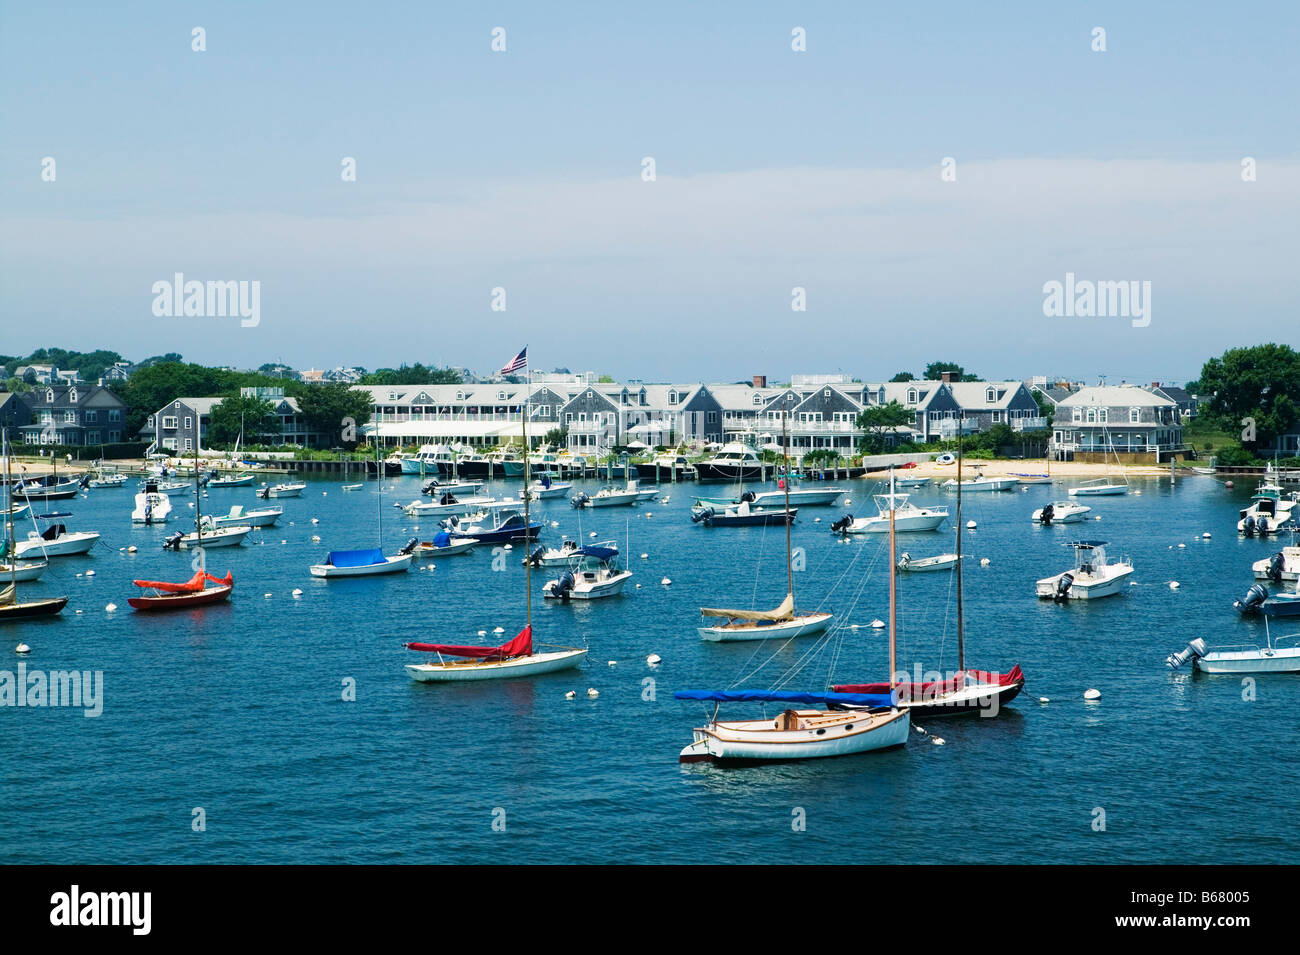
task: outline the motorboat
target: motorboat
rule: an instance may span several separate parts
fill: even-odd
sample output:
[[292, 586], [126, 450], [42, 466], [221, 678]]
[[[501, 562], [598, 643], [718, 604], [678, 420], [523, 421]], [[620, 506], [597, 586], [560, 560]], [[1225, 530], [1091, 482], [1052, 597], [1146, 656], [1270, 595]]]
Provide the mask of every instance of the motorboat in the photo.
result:
[[877, 515], [864, 518], [854, 518], [852, 514], [847, 514], [831, 524], [832, 533], [840, 534], [888, 533], [890, 504], [892, 499], [895, 518], [895, 528], [898, 533], [935, 531], [949, 516], [948, 508], [941, 506], [930, 506], [920, 507], [911, 503], [907, 494], [894, 493], [874, 496], [879, 511]]
[[233, 576], [229, 571], [224, 578], [217, 578], [200, 570], [188, 581], [181, 584], [143, 580], [133, 580], [134, 586], [154, 592], [143, 596], [128, 598], [128, 604], [134, 609], [144, 611], [158, 611], [190, 609], [227, 600], [233, 589]]
[[[961, 481], [962, 488], [965, 493], [976, 492], [993, 492], [1012, 491], [1020, 485], [1020, 479], [1012, 476], [990, 477], [977, 470], [976, 477]], [[957, 487], [957, 479], [950, 479], [943, 483], [942, 487], [950, 489]]]
[[478, 496], [461, 499], [449, 492], [429, 501], [414, 501], [406, 505], [394, 504], [410, 516], [425, 518], [440, 518], [452, 516], [463, 517], [499, 503], [495, 498], [488, 496]]
[[391, 556], [385, 556], [380, 548], [331, 551], [322, 563], [313, 565], [308, 569], [313, 577], [329, 579], [359, 577], [389, 574], [408, 570], [414, 553], [401, 553]]
[[569, 570], [558, 578], [546, 582], [542, 587], [543, 597], [564, 601], [600, 599], [620, 594], [626, 581], [632, 577], [631, 572], [617, 567], [618, 549], [609, 546], [589, 545], [579, 549], [573, 553]]
[[447, 494], [451, 494], [461, 498], [476, 495], [483, 487], [485, 482], [479, 481], [442, 481], [438, 479], [433, 479], [426, 482], [421, 488], [421, 493], [432, 498], [439, 498]]
[[7, 581], [28, 582], [37, 580], [48, 566], [48, 561], [0, 561], [0, 585]]
[[295, 482], [293, 483], [279, 483], [262, 487], [257, 492], [257, 496], [262, 499], [279, 498], [293, 498], [300, 497], [307, 484], [303, 482]]
[[45, 557], [79, 555], [88, 552], [101, 535], [96, 532], [69, 532], [63, 523], [52, 523], [41, 533], [30, 531], [26, 540], [15, 544], [14, 551], [15, 558], [20, 560], [29, 555], [39, 554]]
[[900, 556], [897, 566], [900, 571], [915, 573], [949, 570], [956, 566], [959, 559], [955, 553], [948, 553], [922, 558], [912, 558], [908, 552], [904, 551]]
[[1077, 487], [1069, 488], [1067, 493], [1071, 496], [1115, 496], [1127, 494], [1128, 490], [1128, 484], [1116, 484], [1105, 478], [1085, 482]]
[[1045, 473], [1034, 473], [1012, 472], [1011, 476], [1017, 477], [1021, 485], [1043, 485], [1056, 483], [1056, 479]]
[[207, 487], [215, 489], [252, 486], [256, 476], [251, 472], [238, 475], [216, 476], [208, 478]]
[[26, 478], [13, 485], [12, 496], [29, 501], [49, 501], [74, 498], [82, 489], [80, 480], [71, 479], [59, 480], [56, 476], [49, 475], [39, 478]]
[[657, 483], [672, 483], [695, 479], [696, 471], [686, 456], [679, 454], [658, 454], [651, 461], [638, 463], [634, 466], [639, 480], [651, 480]]
[[573, 489], [573, 483], [554, 481], [545, 473], [541, 479], [533, 481], [526, 490], [519, 491], [521, 501], [526, 493], [532, 501], [561, 498], [567, 496]]
[[1246, 644], [1210, 649], [1203, 638], [1196, 638], [1190, 641], [1185, 649], [1168, 657], [1166, 663], [1172, 669], [1178, 669], [1190, 660], [1196, 671], [1213, 674], [1266, 673], [1300, 673], [1300, 634], [1287, 635], [1276, 641], [1272, 639], [1266, 622], [1266, 645]]
[[[725, 508], [747, 502], [754, 506], [765, 507], [783, 506], [787, 496], [784, 489], [758, 491], [746, 490], [737, 498], [730, 499], [701, 497], [696, 499], [696, 505], [703, 507]], [[789, 504], [793, 506], [828, 506], [834, 504], [844, 493], [843, 489], [834, 487], [805, 489], [793, 487], [788, 492]]]
[[101, 468], [97, 471], [96, 475], [87, 481], [87, 486], [96, 489], [119, 488], [125, 486], [129, 480], [126, 474]]
[[149, 524], [163, 524], [169, 520], [172, 509], [169, 495], [159, 492], [155, 481], [146, 481], [143, 489], [135, 495], [135, 505], [130, 517], [134, 523]]
[[765, 475], [762, 460], [754, 449], [740, 442], [732, 442], [723, 446], [715, 456], [696, 465], [697, 478], [700, 483], [737, 483], [748, 481], [761, 480]]
[[782, 508], [766, 508], [752, 507], [747, 501], [734, 506], [721, 509], [710, 507], [692, 507], [691, 521], [708, 527], [721, 526], [765, 526], [793, 523], [797, 515], [797, 507], [786, 510]]
[[[637, 481], [628, 481], [624, 488], [604, 487], [593, 495], [580, 492], [570, 499], [571, 505], [575, 508], [595, 508], [615, 506], [625, 506], [637, 503], [641, 498], [642, 492], [638, 489]], [[653, 497], [657, 490], [650, 495]]]
[[1269, 557], [1255, 561], [1252, 565], [1253, 574], [1256, 579], [1278, 582], [1300, 580], [1300, 546], [1287, 546]]
[[189, 534], [178, 531], [163, 540], [163, 548], [169, 550], [181, 550], [199, 547], [207, 549], [240, 545], [253, 528], [247, 525], [234, 525], [219, 527], [211, 526], [211, 518], [202, 518], [203, 522], [209, 525]]
[[453, 524], [454, 533], [463, 536], [475, 537], [485, 544], [507, 543], [515, 540], [536, 538], [543, 528], [543, 524], [538, 521], [525, 521], [525, 517], [516, 510], [509, 508], [495, 507], [485, 520], [472, 522], [469, 526], [460, 526]]
[[1074, 549], [1076, 557], [1074, 569], [1036, 581], [1037, 597], [1059, 601], [1096, 599], [1117, 594], [1124, 589], [1126, 579], [1134, 570], [1132, 564], [1122, 559], [1113, 563], [1108, 562], [1105, 549], [1107, 541], [1076, 541], [1065, 545]]
[[927, 486], [931, 483], [931, 478], [927, 476], [925, 477], [899, 477], [895, 478], [895, 486], [899, 488], [909, 488], [913, 489]]
[[[551, 566], [568, 566], [574, 555], [583, 548], [578, 542], [570, 538], [565, 538], [559, 548], [539, 546], [529, 554], [522, 559], [521, 564], [530, 564], [534, 567]], [[605, 547], [617, 549], [616, 541], [599, 541], [595, 546]]]
[[469, 537], [455, 537], [446, 531], [441, 531], [430, 541], [419, 541], [412, 551], [416, 557], [432, 558], [464, 554], [469, 552], [480, 542], [477, 538]]
[[1067, 500], [1065, 501], [1053, 501], [1032, 512], [1031, 519], [1033, 523], [1045, 526], [1081, 522], [1093, 508]]
[[177, 481], [155, 480], [151, 481], [147, 479], [140, 485], [147, 488], [151, 482], [156, 492], [162, 493], [168, 495], [187, 492], [192, 489], [192, 485], [187, 482], [181, 481]]
[[283, 514], [283, 507], [266, 507], [246, 509], [241, 505], [233, 505], [227, 515], [207, 518], [217, 528], [245, 525], [255, 528], [269, 527], [274, 525]]
[[1249, 506], [1240, 511], [1237, 526], [1238, 532], [1247, 537], [1266, 536], [1294, 524], [1293, 510], [1297, 503], [1295, 494], [1284, 496], [1281, 486], [1267, 479], [1261, 483], [1252, 497]]
[[1281, 591], [1271, 594], [1267, 588], [1261, 584], [1257, 583], [1251, 585], [1242, 599], [1234, 602], [1234, 608], [1244, 616], [1260, 614], [1267, 616], [1291, 616], [1300, 615], [1300, 593], [1292, 591]]

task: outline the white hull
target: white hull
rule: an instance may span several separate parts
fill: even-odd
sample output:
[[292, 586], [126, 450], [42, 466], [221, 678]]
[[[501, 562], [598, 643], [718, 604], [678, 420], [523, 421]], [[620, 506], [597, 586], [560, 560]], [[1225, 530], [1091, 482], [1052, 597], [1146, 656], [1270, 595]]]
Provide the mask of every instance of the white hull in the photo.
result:
[[48, 566], [47, 562], [18, 562], [14, 564], [0, 563], [0, 588], [11, 581], [24, 582], [37, 580]]
[[566, 649], [557, 651], [544, 652], [502, 661], [463, 661], [440, 663], [409, 664], [405, 667], [411, 678], [419, 682], [464, 682], [494, 679], [504, 679], [531, 676], [568, 669], [579, 665], [587, 655], [587, 649]]
[[[837, 487], [826, 489], [792, 489], [789, 493], [789, 502], [791, 506], [826, 506], [834, 504], [845, 492]], [[785, 490], [757, 492], [753, 506], [778, 507], [784, 506]]]
[[131, 515], [133, 523], [150, 524], [163, 524], [169, 520], [172, 509], [169, 496], [163, 493], [155, 493], [143, 492], [136, 495], [136, 503]]
[[306, 485], [279, 485], [266, 488], [264, 497], [269, 498], [299, 498]]
[[[1052, 502], [1054, 512], [1050, 520], [1051, 525], [1081, 522], [1091, 510], [1090, 506], [1075, 504], [1071, 502]], [[1031, 522], [1042, 525], [1042, 508], [1031, 512]]]
[[48, 557], [78, 555], [88, 552], [101, 535], [91, 532], [80, 532], [65, 535], [53, 541], [47, 541], [30, 538], [26, 541], [17, 543], [15, 547], [15, 557], [20, 560], [29, 554], [34, 556], [39, 555]]
[[435, 518], [455, 516], [461, 517], [477, 513], [488, 506], [501, 503], [490, 497], [483, 496], [463, 499], [451, 504], [441, 504], [433, 502], [414, 502], [404, 507], [404, 512], [410, 516], [425, 518]]
[[591, 497], [585, 506], [593, 508], [630, 505], [636, 503], [639, 498], [639, 492], [618, 492], [603, 495], [599, 493]]
[[420, 557], [433, 558], [463, 554], [469, 552], [479, 541], [474, 538], [467, 538], [461, 539], [453, 538], [452, 542], [447, 545], [440, 547], [419, 545], [416, 549], [415, 554]]
[[[567, 497], [574, 487], [571, 483], [554, 483], [548, 488], [534, 487], [528, 492], [530, 500], [535, 501]], [[525, 493], [522, 489], [519, 494], [521, 501]]]
[[900, 571], [912, 573], [925, 572], [930, 572], [953, 569], [956, 565], [958, 560], [957, 554], [943, 554], [930, 557], [900, 561], [897, 566]]
[[[621, 593], [624, 583], [633, 575], [628, 571], [622, 571], [604, 579], [594, 580], [584, 580], [581, 574], [575, 574], [576, 582], [574, 586], [567, 594], [567, 600], [591, 600], [615, 596]], [[554, 591], [554, 586], [558, 581], [549, 581], [543, 588], [543, 596], [549, 599], [565, 599], [562, 595]]]
[[97, 478], [91, 479], [88, 483], [88, 487], [93, 488], [112, 488], [121, 487], [128, 483], [128, 480], [124, 474], [115, 479], [111, 478]]
[[205, 530], [201, 536], [196, 533], [185, 535], [178, 543], [178, 549], [189, 549], [200, 545], [206, 549], [241, 545], [244, 539], [252, 530], [251, 525], [241, 527], [221, 528], [213, 530]]
[[1195, 669], [1208, 673], [1287, 673], [1300, 672], [1300, 647], [1277, 649], [1252, 649], [1236, 651], [1212, 651], [1195, 659]]
[[1128, 485], [1101, 485], [1099, 486], [1085, 486], [1069, 489], [1068, 494], [1072, 496], [1115, 496], [1127, 494], [1128, 490]]
[[229, 515], [212, 519], [216, 527], [248, 526], [258, 528], [273, 526], [282, 515], [283, 511], [279, 508], [245, 512], [233, 517]]
[[[980, 478], [961, 482], [962, 493], [981, 492], [993, 492], [1010, 491], [1019, 486], [1020, 482], [1018, 478]], [[942, 485], [946, 488], [956, 488], [957, 484], [956, 480], [949, 480]]]
[[338, 578], [372, 576], [407, 571], [414, 555], [406, 554], [386, 557], [384, 563], [354, 567], [336, 567], [332, 565], [312, 565], [309, 570], [312, 576], [329, 579]]
[[[1072, 572], [1074, 579], [1068, 594], [1068, 599], [1073, 600], [1097, 599], [1118, 594], [1127, 587], [1126, 579], [1133, 571], [1132, 566], [1123, 564], [1110, 564], [1105, 567], [1108, 572], [1104, 577], [1096, 578]], [[1041, 598], [1055, 598], [1057, 582], [1065, 575], [1063, 573], [1037, 581], [1037, 595]]]
[[822, 612], [796, 615], [790, 620], [761, 625], [747, 622], [733, 626], [697, 627], [701, 639], [713, 642], [736, 642], [772, 639], [785, 639], [819, 634], [825, 631], [833, 618], [833, 614]]
[[[895, 532], [919, 532], [936, 530], [948, 517], [946, 512], [899, 517], [895, 516]], [[868, 533], [889, 533], [889, 522], [888, 515], [855, 520], [846, 532], [855, 534]]]
[[763, 761], [821, 758], [856, 754], [905, 745], [910, 729], [910, 720], [907, 710], [899, 709], [879, 714], [856, 712], [798, 711], [800, 716], [809, 718], [817, 727], [785, 731], [774, 729], [775, 720], [716, 722], [694, 731], [695, 740], [681, 751], [680, 758], [683, 762], [718, 760]]

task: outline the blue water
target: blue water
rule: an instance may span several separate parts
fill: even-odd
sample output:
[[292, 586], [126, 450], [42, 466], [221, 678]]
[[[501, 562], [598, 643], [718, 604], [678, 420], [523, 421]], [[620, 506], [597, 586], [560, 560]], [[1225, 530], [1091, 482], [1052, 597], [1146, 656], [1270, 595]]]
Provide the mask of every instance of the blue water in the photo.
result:
[[[1240, 679], [1170, 673], [1162, 660], [1197, 635], [1219, 644], [1256, 640], [1263, 628], [1237, 618], [1230, 604], [1251, 582], [1249, 563], [1281, 545], [1236, 537], [1236, 511], [1250, 494], [1206, 478], [1136, 482], [1130, 496], [1089, 500], [1102, 521], [1044, 529], [1029, 524], [1030, 510], [1064, 494], [1063, 486], [964, 497], [965, 538], [968, 665], [990, 669], [1025, 668], [1027, 689], [1001, 718], [920, 722], [946, 746], [918, 734], [900, 751], [733, 771], [676, 763], [704, 709], [672, 699], [673, 689], [728, 686], [766, 661], [746, 686], [767, 686], [803, 662], [793, 686], [820, 688], [831, 664], [840, 682], [884, 679], [888, 637], [865, 626], [888, 615], [885, 540], [835, 541], [827, 524], [846, 510], [871, 514], [870, 485], [851, 481], [852, 507], [803, 509], [792, 536], [807, 558], [796, 584], [800, 607], [824, 605], [857, 625], [808, 661], [809, 639], [781, 651], [755, 644], [705, 645], [695, 633], [699, 605], [776, 606], [785, 590], [782, 529], [708, 529], [689, 522], [690, 484], [670, 488], [671, 503], [575, 513], [562, 501], [541, 504], [551, 544], [563, 533], [617, 537], [635, 577], [622, 598], [566, 606], [533, 599], [538, 641], [591, 646], [583, 669], [525, 681], [457, 686], [414, 684], [404, 672], [407, 639], [467, 642], [512, 636], [523, 624], [521, 546], [494, 573], [488, 548], [400, 576], [325, 583], [306, 572], [327, 550], [375, 544], [376, 483], [346, 495], [337, 481], [310, 481], [302, 499], [285, 500], [283, 522], [236, 548], [209, 552], [209, 570], [236, 577], [231, 604], [190, 613], [143, 615], [126, 608], [133, 578], [187, 579], [191, 556], [160, 551], [164, 530], [130, 525], [131, 490], [98, 490], [58, 508], [74, 511], [68, 525], [104, 534], [89, 558], [60, 558], [25, 595], [68, 593], [62, 619], [0, 630], [0, 669], [16, 669], [19, 639], [31, 645], [27, 669], [103, 671], [104, 713], [95, 720], [74, 709], [0, 708], [0, 837], [4, 861], [83, 863], [898, 861], [1077, 863], [1291, 861], [1298, 840], [1276, 815], [1300, 789], [1297, 678], [1259, 676], [1255, 700], [1245, 702]], [[952, 574], [901, 576], [900, 666], [956, 667]], [[1098, 535], [1135, 562], [1134, 586], [1118, 598], [1059, 606], [1033, 597], [1033, 580], [1071, 565], [1061, 540]], [[952, 550], [950, 528], [900, 539], [914, 557]], [[385, 505], [384, 545], [390, 552], [414, 533], [411, 520]], [[255, 503], [250, 488], [210, 491], [205, 512]], [[387, 480], [387, 500], [418, 498], [418, 477]], [[926, 489], [913, 499], [955, 504], [951, 494]], [[206, 831], [191, 829], [195, 807], [205, 810]], [[1100, 704], [1082, 701], [1087, 687], [1101, 689]], [[346, 679], [355, 679], [356, 701], [343, 700]], [[1092, 828], [1096, 808], [1105, 810], [1105, 832]], [[534, 594], [551, 571], [534, 572]], [[791, 826], [802, 808], [807, 831]]]

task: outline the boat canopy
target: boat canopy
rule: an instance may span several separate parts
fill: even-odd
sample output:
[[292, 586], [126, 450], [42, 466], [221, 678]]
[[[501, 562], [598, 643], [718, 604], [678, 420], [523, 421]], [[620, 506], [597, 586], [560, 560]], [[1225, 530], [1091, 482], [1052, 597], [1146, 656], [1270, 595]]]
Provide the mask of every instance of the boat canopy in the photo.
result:
[[225, 578], [218, 578], [199, 570], [190, 580], [182, 583], [174, 583], [143, 580], [134, 580], [133, 582], [137, 587], [153, 589], [170, 593], [187, 593], [200, 592], [205, 589], [205, 581], [210, 581], [219, 585], [233, 585], [233, 576], [229, 571]]
[[532, 652], [532, 629], [530, 624], [524, 628], [514, 639], [499, 647], [467, 646], [444, 645], [414, 642], [405, 644], [406, 648], [415, 651], [436, 653], [444, 655], [491, 660], [503, 660], [521, 656], [529, 656]]
[[598, 560], [607, 562], [617, 557], [619, 552], [616, 547], [612, 547], [597, 545], [588, 545], [573, 551], [570, 556], [575, 557], [590, 557]]
[[736, 620], [759, 621], [779, 621], [789, 619], [793, 616], [794, 600], [792, 595], [788, 594], [778, 608], [770, 611], [754, 611], [711, 608], [700, 608], [702, 616], [724, 617]]
[[894, 705], [894, 697], [889, 692], [875, 693], [859, 693], [825, 692], [819, 693], [753, 690], [684, 690], [673, 693], [676, 699], [718, 702], [786, 702], [812, 704], [828, 704], [835, 703], [859, 706], [886, 707]]
[[362, 567], [385, 563], [385, 558], [381, 549], [375, 548], [356, 550], [332, 551], [327, 555], [326, 564], [332, 566], [341, 568], [348, 567]]

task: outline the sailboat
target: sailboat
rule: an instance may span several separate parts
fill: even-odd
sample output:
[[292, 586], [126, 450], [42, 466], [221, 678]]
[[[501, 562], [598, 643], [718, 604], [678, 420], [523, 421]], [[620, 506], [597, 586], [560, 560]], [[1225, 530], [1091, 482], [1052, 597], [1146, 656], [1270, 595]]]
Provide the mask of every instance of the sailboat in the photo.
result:
[[[223, 579], [207, 574], [205, 564], [205, 553], [210, 544], [205, 544], [203, 517], [201, 513], [200, 472], [198, 465], [198, 450], [196, 441], [195, 454], [195, 483], [196, 533], [189, 535], [175, 534], [175, 539], [185, 539], [187, 547], [195, 548], [198, 568], [194, 576], [188, 581], [177, 583], [143, 580], [134, 580], [133, 585], [154, 593], [128, 599], [128, 603], [133, 609], [149, 611], [184, 609], [227, 600], [233, 589], [233, 577], [230, 571]], [[221, 540], [221, 531], [209, 531], [209, 539]], [[252, 528], [241, 528], [246, 534]], [[215, 587], [208, 587], [207, 583], [214, 583]], [[164, 547], [170, 547], [166, 541]]]
[[[379, 575], [407, 571], [412, 561], [414, 548], [419, 544], [417, 540], [403, 547], [397, 555], [385, 556], [381, 547], [362, 549], [330, 551], [323, 563], [312, 565], [309, 569], [312, 576], [328, 579]], [[382, 484], [384, 477], [384, 468], [379, 459], [379, 436], [376, 430], [375, 444], [377, 487], [377, 540], [382, 546]]]
[[[1020, 693], [1025, 681], [1019, 664], [1006, 673], [966, 669], [965, 664], [962, 565], [961, 477], [962, 457], [959, 442], [957, 462], [956, 546], [957, 624], [958, 669], [955, 675], [947, 680], [915, 683], [869, 684], [843, 684], [832, 687], [838, 692], [868, 694], [884, 692], [891, 687], [896, 690], [900, 706], [929, 717], [971, 714], [994, 716]], [[891, 584], [891, 616], [893, 605]]]
[[[906, 745], [911, 721], [907, 707], [901, 707], [891, 682], [874, 693], [841, 692], [839, 688], [826, 692], [801, 692], [753, 690], [685, 690], [674, 692], [677, 699], [714, 702], [713, 716], [705, 726], [694, 728], [692, 742], [680, 751], [679, 763], [709, 762], [739, 764], [851, 755]], [[721, 722], [717, 717], [721, 702], [796, 703], [822, 705], [827, 709], [785, 709], [775, 718]], [[889, 666], [891, 675], [896, 671], [896, 569], [894, 565], [895, 533], [890, 533], [890, 591]]]
[[10, 476], [10, 460], [7, 443], [7, 430], [0, 437], [0, 448], [3, 452], [5, 464], [5, 504], [4, 575], [0, 577], [0, 622], [17, 619], [56, 615], [63, 609], [68, 600], [67, 596], [22, 602], [18, 601], [17, 586], [20, 565], [15, 560], [15, 549]]
[[[495, 647], [449, 645], [414, 642], [405, 644], [406, 648], [414, 651], [433, 654], [435, 658], [423, 663], [405, 665], [407, 672], [416, 682], [458, 682], [533, 676], [576, 667], [587, 657], [587, 648], [551, 647], [539, 651], [533, 642], [533, 628], [531, 616], [531, 561], [525, 567], [525, 582], [526, 624], [513, 640]], [[524, 472], [524, 487], [529, 485], [530, 473], [527, 432], [527, 420], [531, 412], [530, 400], [531, 382], [526, 390], [522, 421]], [[526, 361], [526, 348], [502, 370], [502, 375], [517, 371]], [[525, 526], [530, 523], [530, 494], [523, 497]]]
[[[1124, 484], [1117, 484], [1112, 482], [1109, 477], [1087, 481], [1076, 487], [1068, 489], [1068, 495], [1073, 496], [1111, 496], [1127, 494], [1129, 487], [1126, 474], [1122, 472]], [[1117, 464], [1121, 463], [1110, 439], [1108, 429], [1103, 428], [1103, 432], [1111, 452], [1115, 454]]]
[[[824, 632], [833, 620], [833, 614], [822, 611], [795, 613], [790, 522], [786, 521], [785, 528], [787, 579], [787, 596], [774, 611], [750, 611], [715, 608], [701, 608], [701, 616], [727, 619], [725, 623], [697, 628], [701, 639], [716, 642], [729, 642], [809, 636]], [[787, 477], [783, 483], [787, 498], [785, 510], [789, 512], [788, 437], [784, 410], [782, 416], [783, 453], [786, 465]]]

